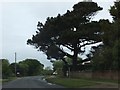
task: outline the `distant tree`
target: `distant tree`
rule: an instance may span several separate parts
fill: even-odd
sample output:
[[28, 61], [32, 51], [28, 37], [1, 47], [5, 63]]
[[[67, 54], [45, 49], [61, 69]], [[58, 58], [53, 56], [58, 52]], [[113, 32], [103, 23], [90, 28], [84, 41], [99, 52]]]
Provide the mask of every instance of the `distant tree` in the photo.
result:
[[53, 70], [49, 67], [47, 67], [43, 70], [42, 74], [45, 75], [52, 75], [53, 74]]
[[[67, 62], [67, 66], [62, 60], [53, 61], [53, 67], [54, 73], [55, 71], [58, 75], [62, 75], [66, 76], [66, 72], [68, 71], [68, 66], [69, 68], [72, 67], [72, 59], [68, 57], [65, 57], [65, 61]], [[81, 65], [81, 63], [82, 59], [80, 58], [78, 58], [78, 63], [79, 61]]]
[[60, 60], [56, 60], [58, 61], [54, 61], [53, 64], [53, 71], [58, 74], [60, 74], [58, 75], [62, 74], [62, 70], [64, 65], [64, 62]]
[[[39, 62], [38, 60], [34, 59], [26, 59], [22, 61], [21, 61], [18, 63], [16, 63], [16, 70], [20, 75], [18, 76], [27, 76], [40, 75], [42, 73], [44, 65]], [[10, 66], [10, 68], [15, 75], [15, 63], [11, 63]]]
[[[19, 72], [21, 76], [28, 76], [29, 66], [28, 64], [23, 61], [19, 62]], [[39, 71], [38, 70], [38, 72], [39, 72]]]
[[19, 65], [20, 64], [16, 63], [16, 74], [15, 71], [15, 63], [11, 63], [9, 66], [9, 67], [14, 75], [14, 77], [17, 73], [18, 71], [19, 73]]
[[[97, 3], [91, 2], [79, 2], [79, 3], [74, 5], [72, 11], [67, 10], [67, 12], [61, 16], [59, 13], [57, 17], [48, 17], [44, 25], [40, 22], [38, 22], [37, 29], [40, 31], [36, 31], [36, 35], [33, 35], [32, 39], [28, 39], [27, 44], [33, 45], [36, 48], [46, 54], [48, 59], [52, 59], [53, 58], [57, 60], [63, 60], [65, 64], [67, 64], [65, 59], [63, 58], [66, 56], [72, 59], [73, 70], [75, 70], [78, 63], [77, 57], [78, 59], [78, 54], [85, 52], [85, 50], [80, 49], [83, 47], [85, 48], [86, 45], [95, 44], [93, 43], [101, 42], [101, 33], [100, 29], [99, 22], [95, 21], [91, 21], [91, 19], [97, 12], [98, 11], [103, 9], [100, 7], [98, 7]], [[63, 47], [65, 47], [72, 51], [73, 53], [73, 55], [72, 55], [65, 51]]]
[[9, 69], [9, 65], [10, 65], [8, 60], [6, 59], [1, 59], [2, 61], [2, 78], [5, 79], [10, 77], [11, 75], [12, 77], [12, 72], [10, 68]]
[[18, 64], [22, 67], [20, 68], [23, 68], [21, 71], [22, 73], [23, 71], [25, 75], [25, 71], [23, 70], [24, 68], [29, 68], [27, 69], [25, 69], [27, 72], [28, 76], [39, 75], [40, 75], [43, 70], [44, 65], [39, 62], [38, 60], [34, 59], [27, 59], [23, 61]]

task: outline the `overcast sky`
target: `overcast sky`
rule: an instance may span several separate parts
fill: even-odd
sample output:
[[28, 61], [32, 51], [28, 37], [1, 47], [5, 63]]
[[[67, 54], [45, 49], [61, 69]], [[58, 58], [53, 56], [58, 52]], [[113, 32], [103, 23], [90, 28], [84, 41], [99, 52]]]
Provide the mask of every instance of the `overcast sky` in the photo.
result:
[[[2, 1], [0, 5], [3, 8], [0, 8], [0, 47], [0, 51], [3, 50], [0, 53], [0, 58], [4, 58], [9, 60], [10, 63], [14, 62], [14, 53], [17, 52], [17, 61], [25, 60], [26, 58], [30, 58], [37, 59], [46, 66], [51, 66], [51, 63], [46, 58], [48, 57], [41, 52], [39, 52], [31, 46], [26, 45], [27, 39], [31, 38], [33, 34], [35, 34], [37, 23], [38, 21], [45, 22], [46, 18], [49, 17], [53, 16], [53, 17], [58, 15], [59, 12], [62, 16], [62, 14], [66, 13], [67, 10], [72, 10], [72, 6], [82, 0], [73, 0], [69, 1], [69, 0], [64, 1], [52, 0], [48, 2], [47, 0], [40, 2], [35, 2], [37, 0], [34, 0], [34, 3], [32, 0], [26, 0], [26, 2], [22, 2], [24, 0], [22, 0], [19, 2], [15, 2], [15, 0], [9, 0], [9, 2], [5, 0]], [[113, 4], [113, 1], [115, 0], [107, 0], [107, 2], [102, 2], [105, 0], [99, 0], [98, 5], [104, 8], [104, 9], [97, 14], [93, 20], [106, 19], [110, 19], [108, 20], [112, 21], [112, 18], [109, 13], [108, 10]], [[92, 1], [96, 1], [98, 0], [94, 0]]]

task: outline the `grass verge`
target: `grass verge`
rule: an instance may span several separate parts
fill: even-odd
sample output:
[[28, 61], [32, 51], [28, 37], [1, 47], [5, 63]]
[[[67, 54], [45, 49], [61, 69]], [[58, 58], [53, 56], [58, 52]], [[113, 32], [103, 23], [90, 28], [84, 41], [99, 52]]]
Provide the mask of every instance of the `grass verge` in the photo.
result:
[[88, 78], [81, 78], [77, 79], [73, 78], [65, 78], [57, 77], [53, 77], [49, 76], [51, 77], [46, 77], [46, 79], [48, 82], [56, 84], [61, 85], [68, 88], [82, 88], [92, 86], [103, 84], [101, 85], [108, 85], [106, 84], [110, 85], [109, 84], [117, 85], [118, 83], [118, 81], [116, 80], [100, 79], [96, 79]]
[[10, 81], [17, 79], [17, 77], [10, 77], [7, 79], [2, 79], [2, 84], [4, 84]]
[[89, 86], [95, 85], [98, 83], [90, 81], [82, 79], [78, 79], [66, 78], [60, 78], [56, 77], [58, 78], [46, 78], [47, 81], [53, 83], [61, 85], [68, 88], [79, 88]]
[[93, 78], [79, 78], [82, 79], [92, 81], [97, 82], [101, 82], [110, 83], [114, 83], [118, 84], [118, 80], [106, 79]]

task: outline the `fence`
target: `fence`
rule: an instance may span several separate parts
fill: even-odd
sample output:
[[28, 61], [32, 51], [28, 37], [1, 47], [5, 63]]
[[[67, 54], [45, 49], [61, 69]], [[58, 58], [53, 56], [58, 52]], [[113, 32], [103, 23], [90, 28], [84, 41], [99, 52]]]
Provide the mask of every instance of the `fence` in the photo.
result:
[[94, 72], [90, 71], [81, 71], [79, 72], [70, 72], [70, 77], [77, 78], [85, 78], [83, 77], [88, 78], [96, 78], [105, 79], [109, 79], [118, 80], [120, 73], [120, 72], [116, 71], [109, 71], [99, 72], [101, 71], [97, 72], [99, 71]]
[[119, 74], [120, 72], [116, 71], [104, 71], [102, 72], [94, 72], [92, 75], [93, 78], [108, 79], [118, 80], [119, 76]]

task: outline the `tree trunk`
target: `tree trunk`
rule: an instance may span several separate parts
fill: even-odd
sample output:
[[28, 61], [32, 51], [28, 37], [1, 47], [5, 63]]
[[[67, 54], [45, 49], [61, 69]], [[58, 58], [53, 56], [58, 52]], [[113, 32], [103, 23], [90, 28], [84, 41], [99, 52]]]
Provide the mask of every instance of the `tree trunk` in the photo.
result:
[[62, 67], [63, 75], [65, 78], [67, 76], [68, 64], [66, 60], [64, 59], [66, 58], [62, 58], [63, 61], [65, 65]]
[[72, 64], [73, 66], [73, 70], [76, 70], [77, 64], [77, 59], [78, 55], [77, 44], [75, 44], [74, 47], [74, 52]]

